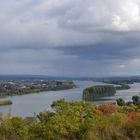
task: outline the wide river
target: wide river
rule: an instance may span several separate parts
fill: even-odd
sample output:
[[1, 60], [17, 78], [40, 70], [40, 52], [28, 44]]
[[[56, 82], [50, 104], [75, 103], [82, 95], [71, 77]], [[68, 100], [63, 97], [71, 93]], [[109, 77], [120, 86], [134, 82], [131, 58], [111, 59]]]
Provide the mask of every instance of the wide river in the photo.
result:
[[[12, 105], [5, 106], [1, 106], [0, 108], [0, 112], [1, 112], [5, 115], [7, 115], [10, 111], [13, 115], [24, 116], [29, 116], [34, 114], [34, 113], [38, 114], [39, 112], [44, 111], [50, 109], [50, 106], [53, 101], [56, 100], [63, 98], [67, 100], [82, 100], [82, 93], [84, 88], [94, 85], [102, 85], [103, 83], [96, 82], [90, 81], [75, 81], [75, 83], [77, 86], [77, 88], [66, 90], [56, 91], [52, 91], [39, 93], [27, 94], [29, 95], [13, 96], [7, 97], [4, 99], [10, 99], [14, 102], [13, 103]], [[102, 102], [110, 102], [114, 101], [118, 98], [122, 98], [126, 101], [132, 100], [131, 99], [133, 95], [138, 95], [138, 94], [140, 91], [140, 83], [136, 83], [132, 85], [130, 85], [132, 89], [126, 90], [117, 91], [116, 95], [114, 96], [104, 98], [100, 98], [98, 101], [94, 101], [95, 104], [98, 104]]]

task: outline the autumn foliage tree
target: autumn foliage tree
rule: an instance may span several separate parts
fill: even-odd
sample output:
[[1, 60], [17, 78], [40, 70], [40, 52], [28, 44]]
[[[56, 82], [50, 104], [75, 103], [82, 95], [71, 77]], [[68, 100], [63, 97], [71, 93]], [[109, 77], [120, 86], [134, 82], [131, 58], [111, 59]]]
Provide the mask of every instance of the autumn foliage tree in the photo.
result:
[[53, 102], [52, 107], [52, 111], [40, 112], [37, 116], [29, 117], [24, 118], [11, 116], [12, 115], [6, 116], [0, 115], [0, 140], [140, 140], [140, 114], [138, 110], [139, 106], [135, 104], [126, 104], [123, 106], [119, 106], [113, 103], [104, 103], [96, 106], [91, 103], [86, 102], [82, 101], [72, 101], [68, 102], [63, 99]]

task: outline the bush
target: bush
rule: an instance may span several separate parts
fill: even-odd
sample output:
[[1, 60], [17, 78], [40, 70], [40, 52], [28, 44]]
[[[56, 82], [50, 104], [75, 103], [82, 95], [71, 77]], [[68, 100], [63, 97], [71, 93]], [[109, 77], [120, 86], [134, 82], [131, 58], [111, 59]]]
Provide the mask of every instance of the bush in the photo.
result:
[[18, 117], [8, 116], [5, 117], [1, 116], [0, 123], [0, 140], [140, 140], [140, 114], [137, 110], [137, 105], [131, 104], [130, 105], [118, 106], [116, 104], [108, 103], [102, 104], [98, 106], [93, 105], [93, 104], [81, 101], [74, 101], [68, 102], [63, 99], [55, 101], [52, 106], [55, 111], [49, 112], [41, 112], [36, 118], [35, 116], [31, 117], [22, 118]]
[[139, 100], [139, 96], [137, 95], [136, 95], [132, 97], [133, 103], [136, 104], [137, 104]]
[[117, 105], [122, 106], [126, 105], [125, 104], [125, 101], [121, 98], [120, 98], [116, 100], [117, 104]]
[[115, 105], [111, 103], [106, 103], [102, 104], [98, 106], [98, 110], [100, 111], [105, 115], [109, 115], [113, 113], [118, 111], [118, 107]]

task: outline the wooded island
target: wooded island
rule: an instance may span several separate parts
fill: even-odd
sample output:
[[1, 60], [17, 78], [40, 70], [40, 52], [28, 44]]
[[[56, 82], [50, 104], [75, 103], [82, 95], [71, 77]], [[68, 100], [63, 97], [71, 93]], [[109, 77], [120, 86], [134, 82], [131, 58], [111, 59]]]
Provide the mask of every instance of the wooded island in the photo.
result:
[[109, 96], [111, 96], [115, 95], [116, 91], [116, 88], [114, 86], [110, 85], [96, 85], [98, 86], [94, 86], [84, 89], [83, 94], [83, 99], [89, 101], [91, 101], [97, 98]]

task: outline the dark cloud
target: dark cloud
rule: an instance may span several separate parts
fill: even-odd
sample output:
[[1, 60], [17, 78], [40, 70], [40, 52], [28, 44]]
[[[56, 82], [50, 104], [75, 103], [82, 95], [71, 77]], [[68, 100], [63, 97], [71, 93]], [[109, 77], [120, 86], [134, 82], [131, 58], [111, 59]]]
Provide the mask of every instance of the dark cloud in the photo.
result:
[[[106, 60], [123, 60], [132, 59], [136, 57], [139, 57], [140, 51], [140, 41], [138, 37], [140, 34], [139, 32], [133, 33], [131, 32], [127, 33], [116, 33], [114, 32], [109, 34], [106, 32], [102, 33], [107, 35], [106, 36], [101, 42], [92, 44], [87, 44], [76, 46], [77, 45], [72, 46], [62, 47], [61, 50], [64, 51], [65, 54], [72, 55], [76, 55], [82, 58], [83, 59], [87, 59], [99, 61]], [[133, 37], [132, 35], [133, 34]]]
[[4, 1], [0, 0], [0, 6], [1, 10], [0, 17], [0, 69], [0, 74], [14, 74], [18, 73], [33, 74], [61, 75], [70, 76], [90, 76], [95, 76], [121, 74], [138, 74], [140, 67], [140, 42], [139, 38], [140, 34], [140, 10], [139, 6], [140, 2], [139, 0], [124, 0], [126, 1], [119, 0], [115, 1], [109, 0], [88, 0], [84, 1], [78, 0], [24, 0], [18, 0]]

